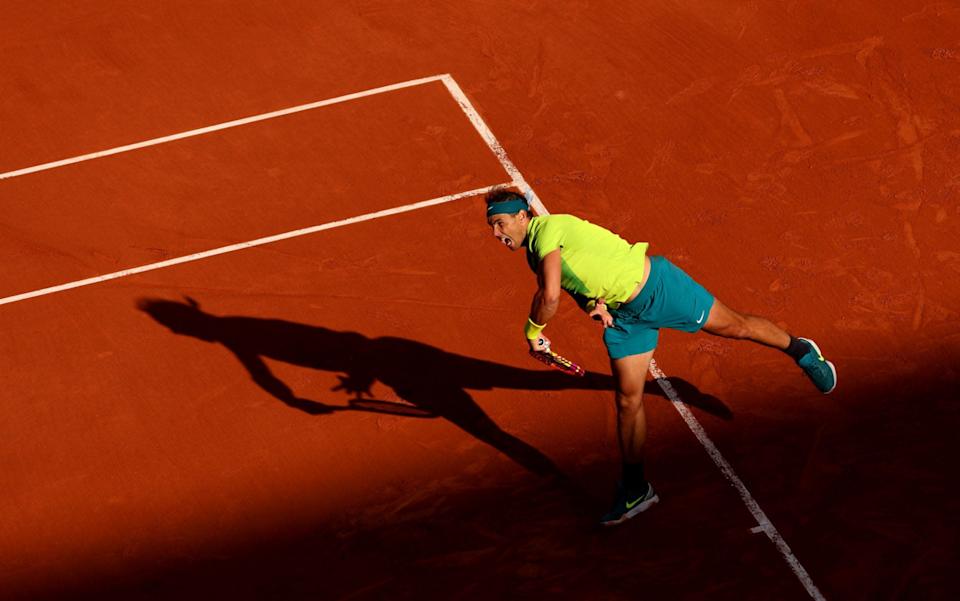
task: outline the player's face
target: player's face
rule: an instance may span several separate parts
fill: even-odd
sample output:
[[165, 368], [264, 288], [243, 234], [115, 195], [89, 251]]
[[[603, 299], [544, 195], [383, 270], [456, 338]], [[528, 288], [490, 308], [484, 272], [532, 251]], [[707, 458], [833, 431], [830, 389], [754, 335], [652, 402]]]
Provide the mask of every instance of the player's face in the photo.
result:
[[516, 251], [521, 247], [526, 234], [526, 218], [524, 212], [514, 214], [496, 214], [488, 217], [488, 224], [491, 226], [493, 235], [502, 243], [512, 251]]

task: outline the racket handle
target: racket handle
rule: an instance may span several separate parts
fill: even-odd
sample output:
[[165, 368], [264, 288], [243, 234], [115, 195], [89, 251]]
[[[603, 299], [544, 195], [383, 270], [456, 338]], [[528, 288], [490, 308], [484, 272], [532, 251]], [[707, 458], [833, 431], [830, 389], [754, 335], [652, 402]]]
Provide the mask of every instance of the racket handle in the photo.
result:
[[572, 375], [581, 376], [585, 376], [585, 370], [579, 365], [547, 349], [544, 351], [537, 351], [531, 350], [530, 355], [536, 359], [550, 366]]

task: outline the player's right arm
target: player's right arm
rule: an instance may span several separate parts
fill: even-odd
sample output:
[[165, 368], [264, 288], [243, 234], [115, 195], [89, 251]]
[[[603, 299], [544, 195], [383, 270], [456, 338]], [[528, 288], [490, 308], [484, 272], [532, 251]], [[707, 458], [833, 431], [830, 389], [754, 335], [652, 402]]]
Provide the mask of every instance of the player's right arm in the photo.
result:
[[549, 340], [542, 334], [542, 330], [556, 313], [560, 302], [561, 286], [561, 265], [560, 248], [550, 251], [541, 261], [538, 270], [538, 289], [533, 296], [526, 333], [531, 350], [542, 351], [549, 346]]

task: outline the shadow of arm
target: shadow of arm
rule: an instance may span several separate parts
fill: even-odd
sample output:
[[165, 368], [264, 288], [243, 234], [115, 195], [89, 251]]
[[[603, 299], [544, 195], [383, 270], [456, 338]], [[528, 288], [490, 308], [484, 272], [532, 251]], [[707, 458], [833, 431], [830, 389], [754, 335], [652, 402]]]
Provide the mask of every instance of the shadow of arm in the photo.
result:
[[332, 413], [335, 408], [310, 400], [298, 398], [286, 384], [275, 376], [261, 358], [257, 354], [235, 352], [236, 356], [247, 370], [256, 384], [286, 405], [313, 415]]

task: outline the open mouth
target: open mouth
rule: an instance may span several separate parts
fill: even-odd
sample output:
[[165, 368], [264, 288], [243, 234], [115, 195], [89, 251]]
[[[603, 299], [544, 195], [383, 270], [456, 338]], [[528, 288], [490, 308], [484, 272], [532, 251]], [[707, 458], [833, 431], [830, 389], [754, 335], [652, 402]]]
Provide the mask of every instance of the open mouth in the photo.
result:
[[511, 239], [506, 237], [505, 237], [501, 239], [501, 240], [505, 246], [512, 249], [513, 247], [513, 243]]

